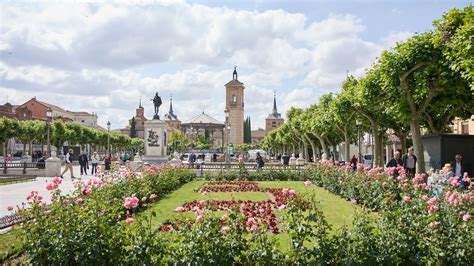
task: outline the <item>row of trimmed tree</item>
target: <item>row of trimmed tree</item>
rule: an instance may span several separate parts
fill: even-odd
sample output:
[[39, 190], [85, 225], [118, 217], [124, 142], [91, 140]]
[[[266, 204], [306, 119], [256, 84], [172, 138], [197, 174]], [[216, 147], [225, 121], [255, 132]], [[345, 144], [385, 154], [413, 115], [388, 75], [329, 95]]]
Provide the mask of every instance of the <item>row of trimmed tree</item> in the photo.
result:
[[[80, 145], [81, 149], [86, 145], [90, 145], [93, 150], [107, 150], [108, 141], [110, 140], [111, 151], [132, 151], [134, 152], [143, 151], [144, 145], [143, 139], [137, 138], [132, 138], [118, 133], [89, 128], [74, 122], [53, 121], [50, 125], [50, 144], [60, 149], [67, 142], [68, 146], [76, 145]], [[32, 144], [34, 143], [42, 145], [42, 151], [43, 155], [47, 144], [48, 125], [45, 121], [35, 120], [20, 120], [3, 117], [0, 120], [0, 142], [3, 148], [3, 154], [6, 155], [7, 143], [9, 139], [14, 138], [23, 144], [23, 155], [27, 150], [27, 145], [31, 155], [32, 152]]]
[[291, 108], [287, 114], [287, 123], [267, 135], [262, 143], [267, 148], [283, 151], [289, 148], [302, 150], [304, 156], [308, 159], [308, 147], [312, 147], [314, 159], [319, 149], [329, 155], [328, 146], [345, 142], [345, 160], [350, 161], [349, 146], [357, 137], [356, 119], [361, 120], [361, 132], [370, 132], [374, 139], [374, 166], [383, 166], [383, 149], [387, 136], [387, 130], [391, 128], [402, 144], [402, 149], [406, 150], [406, 140], [410, 139], [413, 144], [418, 161], [417, 172], [425, 172], [422, 132], [435, 133], [449, 132], [449, 124], [455, 117], [468, 118], [474, 113], [474, 18], [473, 5], [461, 9], [453, 9], [444, 14], [442, 18], [434, 22], [434, 30], [417, 34], [406, 41], [397, 44], [395, 48], [384, 51], [373, 66], [361, 77], [348, 76], [343, 83], [340, 93], [322, 95], [318, 102], [305, 109]]

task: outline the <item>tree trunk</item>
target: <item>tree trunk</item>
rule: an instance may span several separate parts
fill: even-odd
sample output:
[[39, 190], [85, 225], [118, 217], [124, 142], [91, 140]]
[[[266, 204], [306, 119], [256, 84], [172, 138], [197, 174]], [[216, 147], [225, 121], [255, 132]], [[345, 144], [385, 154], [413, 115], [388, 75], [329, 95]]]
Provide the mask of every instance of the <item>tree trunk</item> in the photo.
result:
[[378, 123], [373, 119], [369, 119], [371, 123], [372, 137], [374, 139], [373, 146], [374, 144], [373, 151], [373, 165], [377, 167], [379, 167], [383, 166], [383, 159], [381, 158], [381, 154], [379, 153], [380, 149], [381, 144], [382, 146], [381, 139], [377, 136], [379, 136], [378, 129]]
[[305, 137], [308, 141], [309, 142], [312, 149], [313, 157], [313, 162], [315, 162], [317, 157], [317, 153], [316, 146], [309, 136], [307, 135], [309, 134], [304, 134]]
[[345, 141], [344, 148], [344, 161], [346, 162], [350, 162], [351, 159], [350, 154], [350, 139], [349, 134], [347, 128], [345, 128], [344, 131], [344, 137]]
[[334, 144], [333, 147], [333, 161], [339, 161], [339, 156], [337, 155], [339, 155], [337, 151], [337, 144]]
[[33, 141], [30, 141], [29, 144], [29, 153], [31, 157], [33, 154], [33, 144], [32, 146]]
[[413, 145], [416, 158], [417, 156], [416, 171], [418, 173], [425, 173], [425, 168], [424, 151], [423, 144], [421, 138], [420, 127], [418, 117], [414, 116], [416, 117], [412, 117], [412, 119], [410, 123], [410, 129], [412, 137]]
[[304, 156], [305, 162], [309, 162], [308, 146], [306, 142], [306, 141], [303, 140], [303, 142]]
[[329, 151], [325, 140], [322, 136], [318, 134], [314, 134], [319, 141], [320, 141], [323, 152], [324, 153], [328, 156], [329, 156]]
[[23, 145], [23, 152], [22, 156], [24, 156], [26, 152], [26, 142], [24, 142]]

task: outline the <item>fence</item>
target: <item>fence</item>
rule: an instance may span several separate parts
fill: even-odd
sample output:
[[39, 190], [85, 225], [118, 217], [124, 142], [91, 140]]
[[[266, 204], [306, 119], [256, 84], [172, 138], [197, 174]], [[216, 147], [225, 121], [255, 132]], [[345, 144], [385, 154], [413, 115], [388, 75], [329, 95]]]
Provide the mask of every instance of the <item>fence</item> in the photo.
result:
[[303, 169], [309, 165], [308, 163], [302, 164], [293, 165], [289, 165], [289, 166], [277, 163], [269, 163], [265, 164], [262, 168], [257, 168], [256, 163], [246, 163], [242, 164], [236, 163], [222, 163], [219, 162], [215, 163], [196, 163], [192, 165], [193, 168], [198, 170], [201, 177], [205, 171], [210, 172], [219, 172], [223, 173], [223, 171], [228, 170], [239, 170], [243, 166], [245, 170], [250, 171], [272, 171], [277, 170], [294, 171], [298, 171]]
[[3, 170], [3, 174], [7, 174], [8, 173], [8, 169], [23, 169], [23, 174], [26, 174], [26, 169], [45, 169], [45, 162], [36, 162], [32, 163], [24, 162], [14, 162], [8, 163], [2, 162], [4, 163], [0, 163], [0, 168], [4, 169]]

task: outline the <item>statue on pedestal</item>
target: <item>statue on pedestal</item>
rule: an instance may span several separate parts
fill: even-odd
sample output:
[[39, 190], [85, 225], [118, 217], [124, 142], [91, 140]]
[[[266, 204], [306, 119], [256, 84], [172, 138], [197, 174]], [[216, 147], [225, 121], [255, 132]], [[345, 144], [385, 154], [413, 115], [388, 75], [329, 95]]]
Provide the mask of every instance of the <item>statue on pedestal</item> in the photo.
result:
[[153, 102], [154, 106], [155, 116], [154, 114], [153, 119], [155, 119], [159, 120], [160, 118], [158, 114], [159, 112], [159, 107], [161, 106], [162, 102], [161, 98], [158, 94], [158, 92], [157, 91], [153, 99], [150, 100]]

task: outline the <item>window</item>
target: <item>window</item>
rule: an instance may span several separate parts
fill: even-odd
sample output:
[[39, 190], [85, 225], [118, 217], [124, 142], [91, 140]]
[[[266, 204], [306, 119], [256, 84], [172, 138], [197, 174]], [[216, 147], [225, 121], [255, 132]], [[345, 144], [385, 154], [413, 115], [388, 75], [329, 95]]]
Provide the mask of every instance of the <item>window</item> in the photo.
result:
[[83, 123], [86, 121], [82, 120], [80, 121]]
[[272, 128], [274, 128], [278, 125], [277, 124], [274, 120], [272, 123]]
[[232, 97], [231, 102], [232, 104], [236, 104], [237, 102], [237, 98], [235, 94], [233, 94]]

